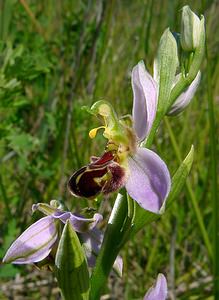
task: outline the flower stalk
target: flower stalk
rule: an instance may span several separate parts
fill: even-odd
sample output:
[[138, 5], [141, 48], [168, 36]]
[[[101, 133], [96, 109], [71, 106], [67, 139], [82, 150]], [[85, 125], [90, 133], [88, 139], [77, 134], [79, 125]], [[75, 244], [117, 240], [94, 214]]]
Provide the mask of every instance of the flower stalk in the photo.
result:
[[123, 245], [121, 242], [127, 234], [131, 227], [131, 216], [127, 217], [128, 215], [128, 204], [126, 194], [124, 190], [122, 193], [119, 193], [115, 201], [113, 209], [106, 229], [102, 246], [96, 262], [96, 264], [91, 277], [91, 283], [90, 300], [96, 300], [100, 298], [102, 290], [106, 283], [112, 267], [115, 260], [120, 250]]

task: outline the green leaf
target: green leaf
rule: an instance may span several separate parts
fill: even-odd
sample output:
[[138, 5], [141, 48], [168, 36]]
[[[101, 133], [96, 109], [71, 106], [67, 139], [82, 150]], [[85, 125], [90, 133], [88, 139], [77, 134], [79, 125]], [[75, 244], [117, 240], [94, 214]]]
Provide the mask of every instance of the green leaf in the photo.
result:
[[[194, 152], [193, 146], [192, 146], [189, 153], [188, 154], [178, 169], [175, 173], [172, 179], [171, 191], [170, 192], [168, 197], [166, 201], [166, 208], [169, 208], [175, 198], [177, 197], [186, 181], [192, 165]], [[132, 233], [131, 234], [133, 235], [146, 225], [160, 218], [161, 215], [152, 213], [153, 212], [146, 211], [143, 209], [138, 205], [137, 205], [135, 214], [134, 225], [132, 229]]]
[[9, 0], [7, 1], [3, 1], [1, 2], [0, 17], [1, 22], [0, 23], [0, 36], [1, 40], [6, 41], [8, 37], [9, 33], [9, 29], [11, 20], [12, 20], [12, 16], [13, 8], [15, 4], [15, 1], [13, 0]]
[[[14, 277], [18, 272], [17, 268], [14, 266], [10, 264], [9, 265], [5, 265], [1, 266], [0, 271], [0, 278], [5, 278], [3, 279], [7, 278], [8, 279]], [[1, 300], [1, 296], [0, 298]]]
[[29, 134], [30, 133], [15, 131], [17, 130], [11, 130], [11, 134], [7, 136], [7, 140], [9, 141], [9, 146], [16, 152], [21, 155], [27, 155], [31, 152], [33, 151], [34, 152], [36, 151], [38, 146], [39, 146], [39, 140], [35, 137]]
[[166, 29], [162, 36], [160, 40], [158, 51], [154, 64], [154, 76], [156, 81], [159, 85], [158, 108], [158, 114], [164, 115], [167, 110], [169, 105], [169, 101], [170, 93], [176, 73], [176, 69], [178, 65], [178, 59], [177, 44], [175, 39], [169, 29]]
[[89, 299], [89, 273], [86, 259], [81, 245], [77, 235], [68, 220], [64, 227], [60, 241], [58, 247], [55, 260], [55, 272], [61, 292], [62, 296], [64, 300], [85, 300]]

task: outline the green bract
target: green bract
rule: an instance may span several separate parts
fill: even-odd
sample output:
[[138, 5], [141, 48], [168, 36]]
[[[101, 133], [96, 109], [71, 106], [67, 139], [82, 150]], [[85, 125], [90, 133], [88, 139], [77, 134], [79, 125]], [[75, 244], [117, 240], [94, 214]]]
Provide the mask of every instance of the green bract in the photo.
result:
[[171, 90], [174, 80], [178, 63], [177, 43], [173, 35], [168, 28], [166, 29], [162, 36], [160, 40], [158, 51], [155, 59], [154, 66], [154, 78], [158, 85], [159, 92], [158, 101], [158, 114], [164, 115], [169, 105], [169, 99]]
[[56, 274], [61, 291], [63, 300], [89, 300], [89, 275], [87, 263], [85, 255], [77, 235], [69, 221], [67, 221], [64, 228], [58, 247], [55, 260]]

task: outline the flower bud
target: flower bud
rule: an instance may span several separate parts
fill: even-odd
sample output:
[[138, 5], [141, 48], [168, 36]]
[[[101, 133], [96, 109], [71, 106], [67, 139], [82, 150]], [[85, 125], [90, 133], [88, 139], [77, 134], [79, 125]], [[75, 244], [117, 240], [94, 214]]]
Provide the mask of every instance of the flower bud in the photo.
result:
[[200, 39], [202, 31], [203, 29], [204, 31], [203, 20], [202, 22], [203, 16], [201, 19], [188, 7], [190, 6], [184, 6], [182, 10], [181, 32], [181, 45], [184, 51], [188, 51], [189, 52], [193, 51], [198, 47], [200, 43]]
[[[181, 112], [188, 106], [195, 94], [198, 87], [200, 83], [201, 77], [201, 72], [199, 71], [196, 76], [195, 78], [185, 91], [180, 94], [180, 95], [173, 104], [167, 114], [168, 115], [176, 115]], [[178, 77], [177, 75], [176, 79], [176, 83], [177, 81]]]

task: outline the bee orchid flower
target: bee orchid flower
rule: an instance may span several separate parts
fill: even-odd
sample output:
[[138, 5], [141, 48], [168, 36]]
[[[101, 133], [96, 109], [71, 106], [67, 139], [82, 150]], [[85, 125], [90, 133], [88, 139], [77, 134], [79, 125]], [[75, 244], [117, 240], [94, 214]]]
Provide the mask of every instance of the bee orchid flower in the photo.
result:
[[34, 211], [39, 210], [47, 215], [36, 222], [26, 229], [12, 244], [5, 255], [3, 259], [3, 263], [25, 264], [36, 263], [43, 260], [49, 256], [57, 245], [59, 238], [60, 221], [65, 224], [67, 220], [69, 220], [74, 230], [80, 235], [87, 234], [95, 228], [98, 222], [102, 221], [102, 215], [98, 214], [94, 214], [93, 218], [85, 218], [73, 213], [61, 210], [60, 208], [57, 208], [57, 201], [52, 199], [51, 205], [40, 203], [33, 205], [32, 210]]
[[96, 197], [99, 193], [108, 194], [124, 186], [131, 197], [144, 209], [156, 213], [160, 213], [165, 205], [165, 201], [169, 193], [171, 184], [170, 174], [166, 165], [162, 159], [152, 150], [141, 147], [141, 142], [147, 138], [152, 127], [156, 113], [157, 107], [157, 86], [155, 81], [146, 70], [143, 61], [133, 68], [132, 74], [133, 104], [132, 117], [124, 117], [119, 119], [112, 107], [108, 102], [102, 100], [97, 102], [91, 107], [90, 112], [95, 115], [101, 118], [103, 122], [103, 126], [92, 129], [89, 134], [93, 139], [99, 129], [104, 129], [103, 135], [108, 141], [104, 154], [100, 157], [92, 157], [90, 163], [74, 173], [71, 177], [68, 184], [70, 192], [76, 196], [90, 198]]
[[[95, 264], [96, 258], [99, 252], [103, 238], [103, 233], [96, 227], [98, 223], [102, 221], [102, 215], [98, 213], [94, 214], [93, 218], [85, 218], [79, 215], [63, 210], [56, 200], [52, 200], [49, 205], [44, 203], [40, 203], [32, 205], [32, 210], [34, 213], [37, 209], [47, 215], [36, 222], [26, 229], [12, 244], [6, 253], [3, 259], [3, 263], [24, 264], [35, 264], [39, 267], [47, 266], [48, 264], [52, 269], [60, 236], [60, 225], [67, 222], [68, 219], [73, 228], [77, 233], [82, 244], [87, 258], [88, 266], [92, 268]], [[113, 267], [114, 272], [119, 276], [122, 276], [123, 263], [122, 259], [119, 255], [115, 261]]]

